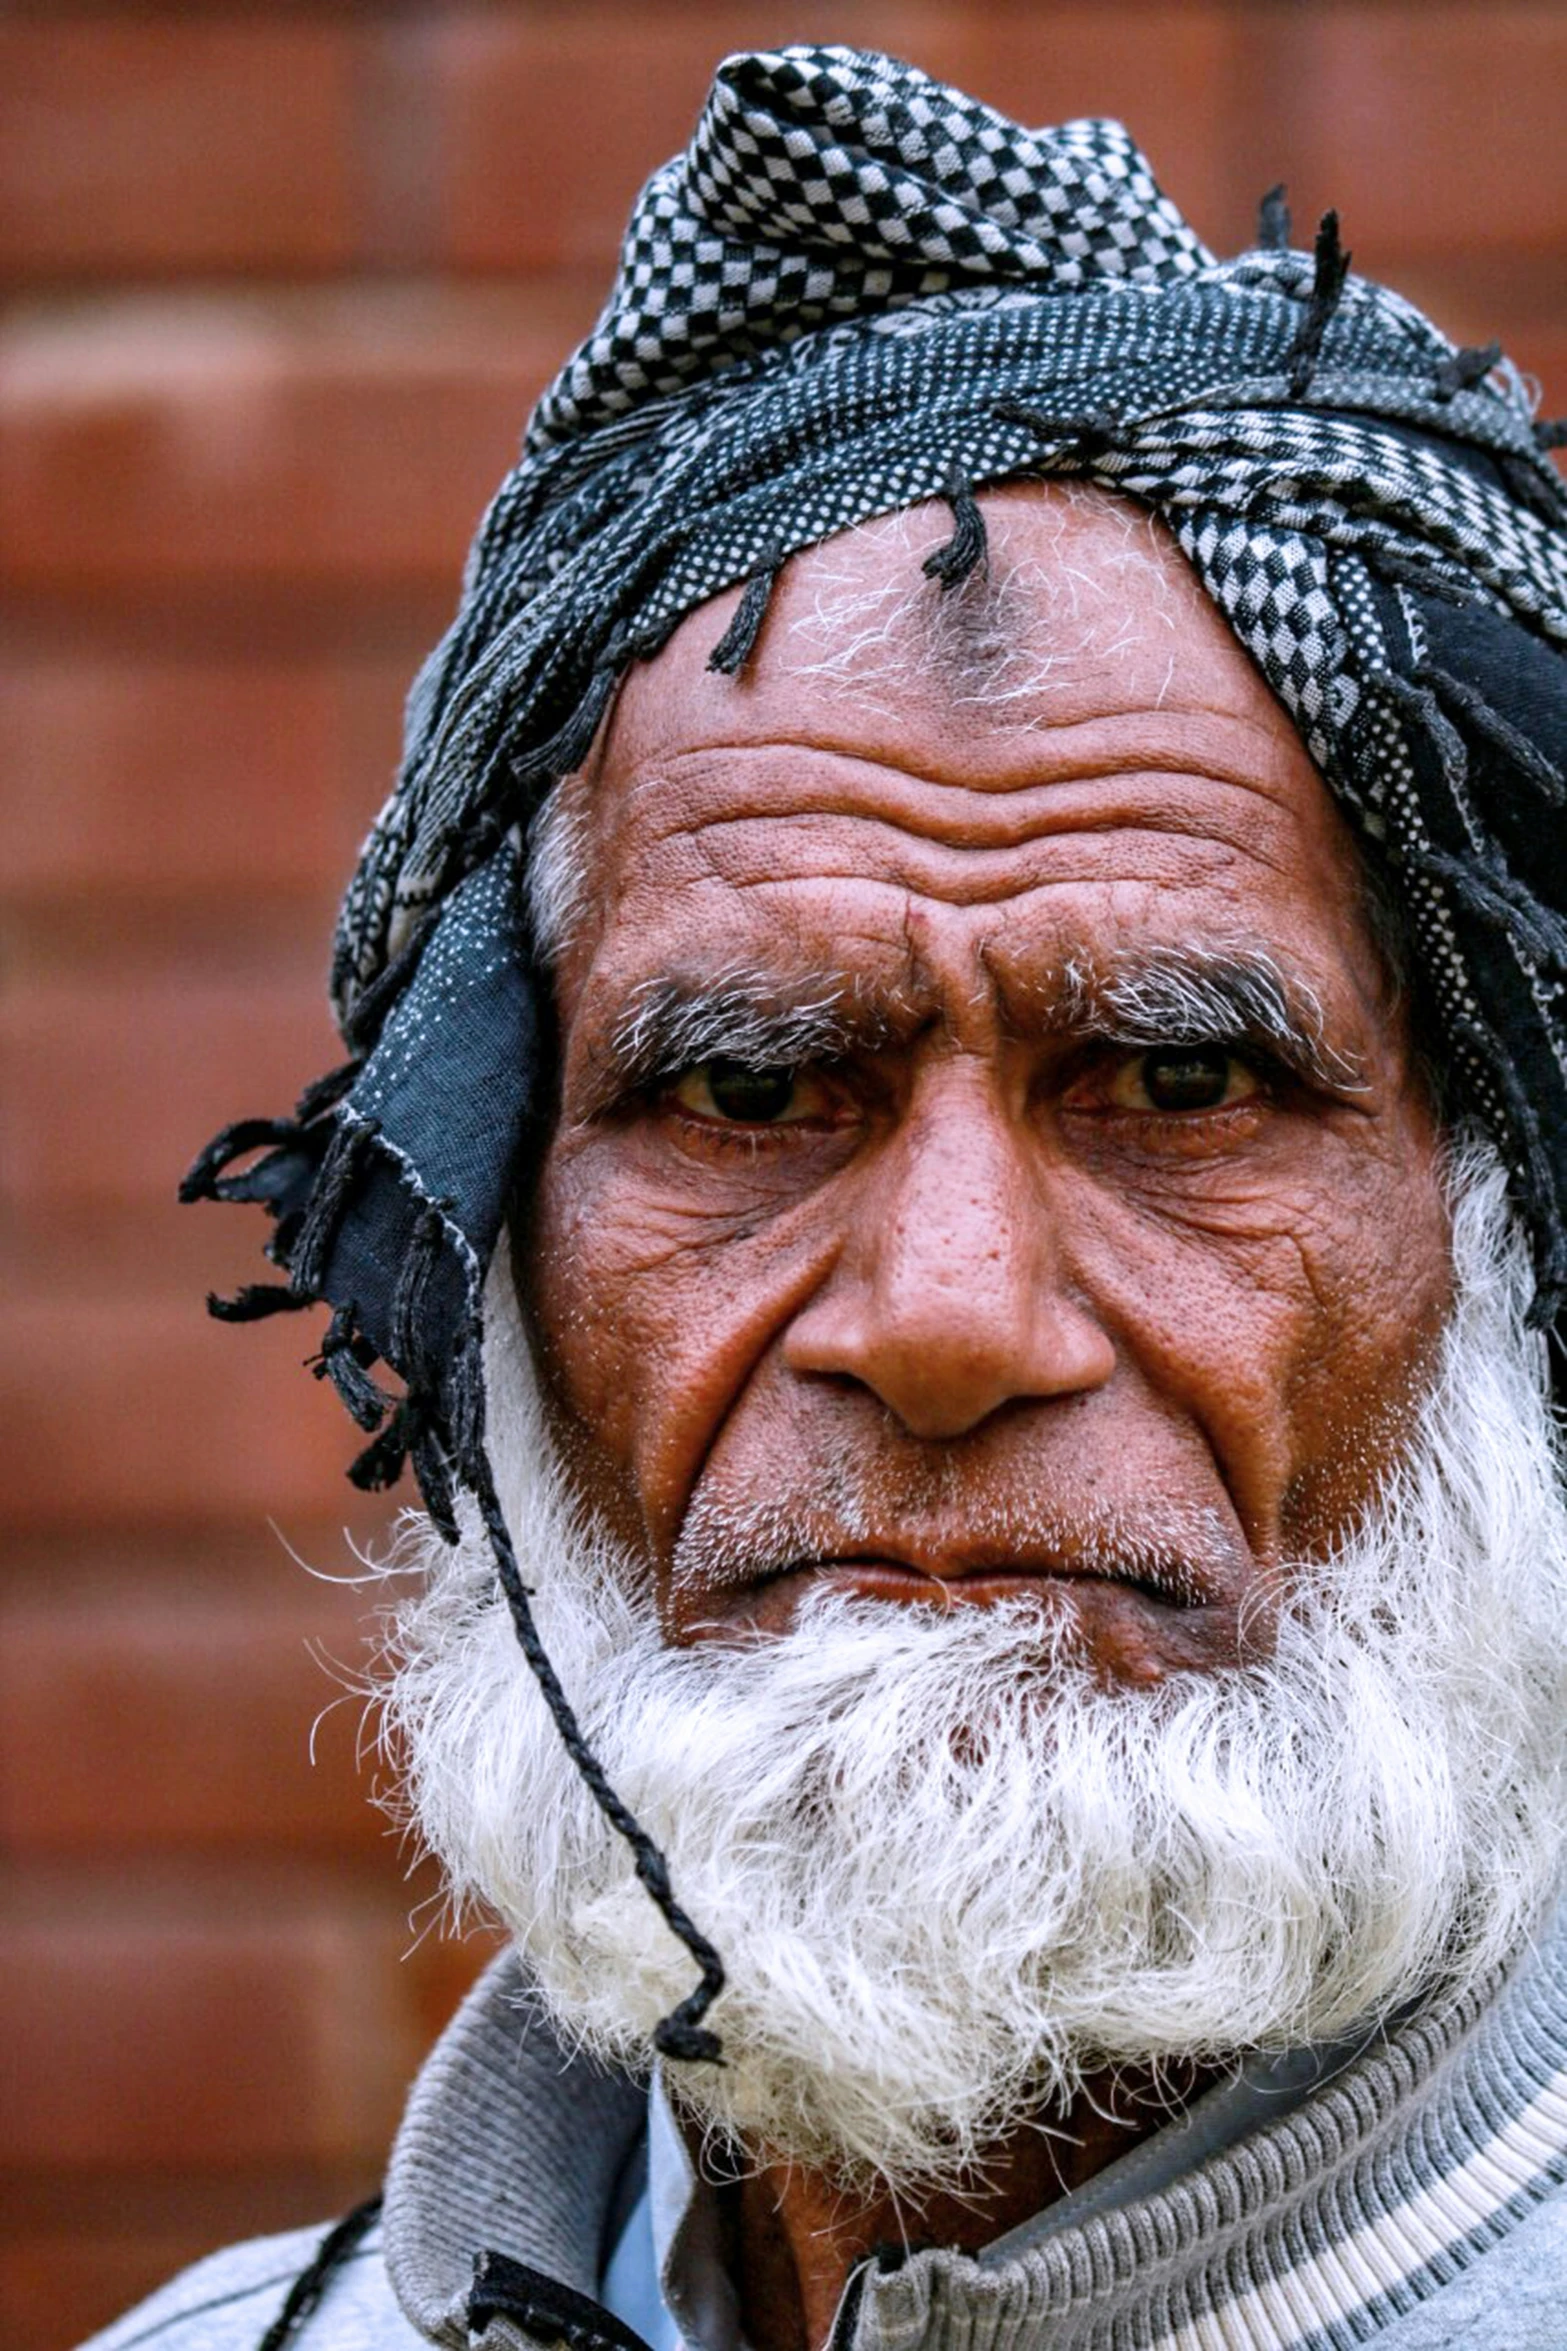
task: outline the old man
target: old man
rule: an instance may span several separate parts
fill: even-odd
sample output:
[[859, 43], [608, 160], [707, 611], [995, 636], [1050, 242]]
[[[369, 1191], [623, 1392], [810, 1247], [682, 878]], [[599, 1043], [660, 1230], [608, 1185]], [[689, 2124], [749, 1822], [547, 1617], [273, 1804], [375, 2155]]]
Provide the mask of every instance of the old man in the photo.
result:
[[458, 619], [413, 694], [406, 764], [346, 904], [335, 978], [350, 1059], [285, 1121], [250, 1121], [216, 1140], [187, 1189], [268, 1205], [284, 1277], [220, 1311], [332, 1307], [318, 1364], [371, 1436], [360, 1477], [419, 1476], [421, 1590], [396, 1621], [385, 1717], [423, 1837], [514, 1939], [429, 2062], [378, 2199], [327, 2235], [219, 2255], [104, 2340], [176, 2351], [478, 2344], [765, 2351], [1562, 2343], [1567, 2246], [1567, 1947], [1553, 1914], [1566, 1834], [1567, 1540], [1545, 1350], [1567, 1283], [1567, 947], [1560, 850], [1567, 729], [1567, 506], [1515, 374], [1349, 273], [1331, 219], [1304, 255], [1272, 198], [1255, 252], [1215, 262], [1114, 124], [1032, 133], [882, 57], [803, 48], [726, 63], [690, 150], [648, 183], [602, 323], [546, 397], [475, 545]]

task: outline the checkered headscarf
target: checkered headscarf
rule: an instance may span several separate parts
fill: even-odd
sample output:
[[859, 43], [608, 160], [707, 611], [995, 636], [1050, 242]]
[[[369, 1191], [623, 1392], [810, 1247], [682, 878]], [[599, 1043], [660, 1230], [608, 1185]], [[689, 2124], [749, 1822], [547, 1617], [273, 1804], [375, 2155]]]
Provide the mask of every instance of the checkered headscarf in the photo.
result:
[[1541, 1321], [1567, 1297], [1567, 877], [1561, 854], [1567, 724], [1567, 501], [1517, 375], [1496, 350], [1459, 350], [1404, 300], [1348, 273], [1331, 215], [1311, 256], [1291, 249], [1280, 201], [1266, 203], [1259, 248], [1221, 263], [1182, 221], [1124, 129], [1098, 120], [1033, 133], [892, 59], [838, 48], [799, 47], [725, 62], [688, 150], [653, 175], [637, 203], [605, 313], [546, 394], [472, 548], [457, 618], [414, 688], [402, 774], [371, 835], [339, 925], [333, 990], [353, 1059], [304, 1098], [294, 1121], [245, 1121], [209, 1148], [187, 1189], [269, 1205], [287, 1284], [218, 1305], [243, 1316], [325, 1299], [335, 1310], [319, 1361], [367, 1429], [388, 1409], [368, 1367], [384, 1358], [408, 1392], [358, 1470], [378, 1483], [409, 1453], [438, 1522], [464, 1483], [506, 1543], [484, 1459], [479, 1294], [541, 1088], [540, 1002], [521, 911], [519, 840], [549, 785], [581, 762], [621, 674], [707, 598], [744, 581], [740, 611], [713, 658], [735, 669], [753, 644], [772, 580], [789, 553], [915, 500], [947, 498], [956, 528], [933, 568], [946, 586], [984, 552], [974, 488], [1006, 479], [1073, 475], [1138, 500], [1162, 517], [1277, 696], [1407, 912], [1422, 984], [1464, 1102], [1497, 1136], [1534, 1241]]

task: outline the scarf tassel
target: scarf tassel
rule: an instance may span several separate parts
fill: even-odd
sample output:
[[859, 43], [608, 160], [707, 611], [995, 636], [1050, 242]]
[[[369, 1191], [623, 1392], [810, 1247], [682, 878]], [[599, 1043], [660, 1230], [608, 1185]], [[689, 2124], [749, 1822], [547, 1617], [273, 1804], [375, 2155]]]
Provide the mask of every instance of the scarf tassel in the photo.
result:
[[785, 560], [783, 552], [775, 548], [765, 553], [748, 575], [740, 601], [728, 627], [709, 655], [707, 670], [737, 677], [753, 653], [763, 625], [775, 584]]
[[1111, 447], [1118, 420], [1110, 411], [1095, 411], [1052, 415], [1038, 410], [1024, 402], [1008, 397], [996, 402], [991, 412], [996, 421], [1019, 424], [1049, 443], [1068, 445], [1077, 459], [1091, 459]]
[[[1444, 1025], [1453, 1043], [1471, 1056], [1499, 1104], [1514, 1156], [1520, 1208], [1530, 1231], [1536, 1288], [1526, 1318], [1531, 1328], [1549, 1329], [1567, 1302], [1567, 1227], [1557, 1176], [1529, 1084], [1491, 1026], [1469, 1005], [1441, 1007]], [[1401, 843], [1397, 854], [1410, 870], [1425, 873], [1449, 890], [1469, 917], [1558, 972], [1567, 971], [1567, 927], [1517, 880], [1494, 843], [1464, 859], [1423, 844]], [[1469, 773], [1469, 749], [1433, 689], [1436, 682], [1449, 692], [1456, 683], [1441, 672], [1425, 670], [1418, 681], [1385, 675], [1377, 685], [1408, 725], [1422, 728], [1453, 787], [1462, 791]], [[1466, 688], [1462, 696], [1462, 714], [1479, 732], [1480, 714], [1492, 734], [1507, 723]]]
[[1477, 689], [1435, 665], [1425, 664], [1416, 673], [1417, 681], [1431, 689], [1448, 708], [1457, 713], [1516, 769], [1553, 808], [1567, 804], [1567, 778], [1533, 741], [1495, 709]]
[[1285, 183], [1279, 182], [1269, 189], [1260, 200], [1258, 209], [1257, 244], [1260, 249], [1272, 252], [1286, 252], [1290, 248], [1292, 225], [1290, 209], [1287, 203]]
[[1298, 399], [1306, 395], [1318, 364], [1325, 335], [1342, 296], [1346, 284], [1352, 255], [1341, 244], [1338, 212], [1330, 209], [1323, 217], [1315, 240], [1313, 285], [1304, 316], [1288, 358], [1290, 397]]
[[309, 1368], [317, 1379], [328, 1378], [357, 1426], [368, 1433], [380, 1428], [392, 1403], [389, 1396], [369, 1375], [370, 1368], [379, 1358], [371, 1342], [357, 1326], [356, 1310], [351, 1304], [335, 1309], [317, 1356], [309, 1360]]
[[252, 1283], [227, 1296], [211, 1291], [206, 1296], [206, 1310], [213, 1319], [230, 1323], [246, 1323], [264, 1320], [283, 1313], [301, 1311], [316, 1303], [311, 1295], [284, 1284]]
[[1494, 341], [1484, 346], [1459, 348], [1437, 367], [1434, 384], [1435, 396], [1439, 403], [1446, 404], [1461, 392], [1472, 389], [1481, 383], [1502, 358], [1501, 344]]
[[922, 566], [923, 575], [937, 580], [944, 595], [964, 583], [975, 569], [988, 563], [988, 537], [984, 519], [976, 501], [973, 482], [956, 468], [949, 477], [943, 493], [952, 511], [954, 528], [951, 538], [925, 556]]

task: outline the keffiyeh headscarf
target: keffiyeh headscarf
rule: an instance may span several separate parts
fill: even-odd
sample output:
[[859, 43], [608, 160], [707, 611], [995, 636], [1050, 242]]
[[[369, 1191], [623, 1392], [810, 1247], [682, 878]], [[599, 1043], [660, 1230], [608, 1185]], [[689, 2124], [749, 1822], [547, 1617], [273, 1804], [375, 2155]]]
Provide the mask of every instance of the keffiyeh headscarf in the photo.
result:
[[[1400, 297], [1349, 274], [1331, 214], [1309, 254], [1293, 250], [1279, 193], [1265, 201], [1257, 249], [1219, 262], [1178, 215], [1125, 130], [1101, 120], [1033, 132], [890, 58], [838, 48], [798, 47], [725, 62], [688, 150], [653, 175], [636, 204], [604, 315], [537, 406], [520, 459], [480, 525], [455, 621], [415, 685], [399, 782], [372, 830], [339, 923], [332, 989], [351, 1059], [305, 1095], [293, 1119], [246, 1121], [218, 1136], [187, 1179], [186, 1194], [263, 1202], [277, 1219], [271, 1252], [287, 1278], [214, 1305], [236, 1319], [323, 1301], [333, 1309], [317, 1364], [373, 1439], [354, 1474], [381, 1485], [410, 1457], [436, 1523], [450, 1529], [456, 1488], [476, 1497], [524, 1646], [584, 1771], [597, 1773], [535, 1636], [485, 1458], [479, 1312], [484, 1275], [538, 1122], [548, 1109], [547, 983], [533, 962], [520, 889], [529, 821], [554, 782], [581, 764], [621, 676], [709, 597], [745, 583], [713, 664], [737, 671], [752, 651], [775, 574], [792, 552], [913, 501], [947, 499], [954, 532], [927, 564], [936, 595], [984, 557], [976, 488], [1005, 480], [1075, 476], [1139, 501], [1162, 518], [1279, 699], [1405, 911], [1423, 992], [1463, 1104], [1495, 1134], [1534, 1244], [1538, 1321], [1551, 1323], [1567, 1298], [1567, 879], [1561, 852], [1567, 764], [1567, 501], [1518, 376], [1496, 349], [1459, 349]], [[674, 1904], [661, 1860], [598, 1774], [594, 1788], [654, 1896], [704, 1967], [704, 1985], [660, 2031], [670, 2054], [715, 2054], [700, 2017], [722, 1980], [716, 1958]], [[371, 1374], [381, 1361], [403, 1382], [395, 1407]]]

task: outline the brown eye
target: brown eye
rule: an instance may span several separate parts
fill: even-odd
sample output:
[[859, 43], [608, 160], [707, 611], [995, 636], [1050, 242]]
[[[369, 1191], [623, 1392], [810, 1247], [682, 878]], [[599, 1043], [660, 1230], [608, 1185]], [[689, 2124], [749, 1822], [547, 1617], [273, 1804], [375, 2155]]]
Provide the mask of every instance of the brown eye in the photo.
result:
[[714, 1059], [685, 1074], [673, 1090], [682, 1107], [701, 1117], [739, 1124], [767, 1126], [819, 1116], [825, 1095], [821, 1084], [793, 1067], [754, 1068], [733, 1060]]
[[1200, 1113], [1230, 1106], [1255, 1094], [1259, 1083], [1254, 1072], [1234, 1054], [1214, 1046], [1157, 1048], [1136, 1057], [1119, 1071], [1113, 1091], [1118, 1106], [1167, 1114]]

